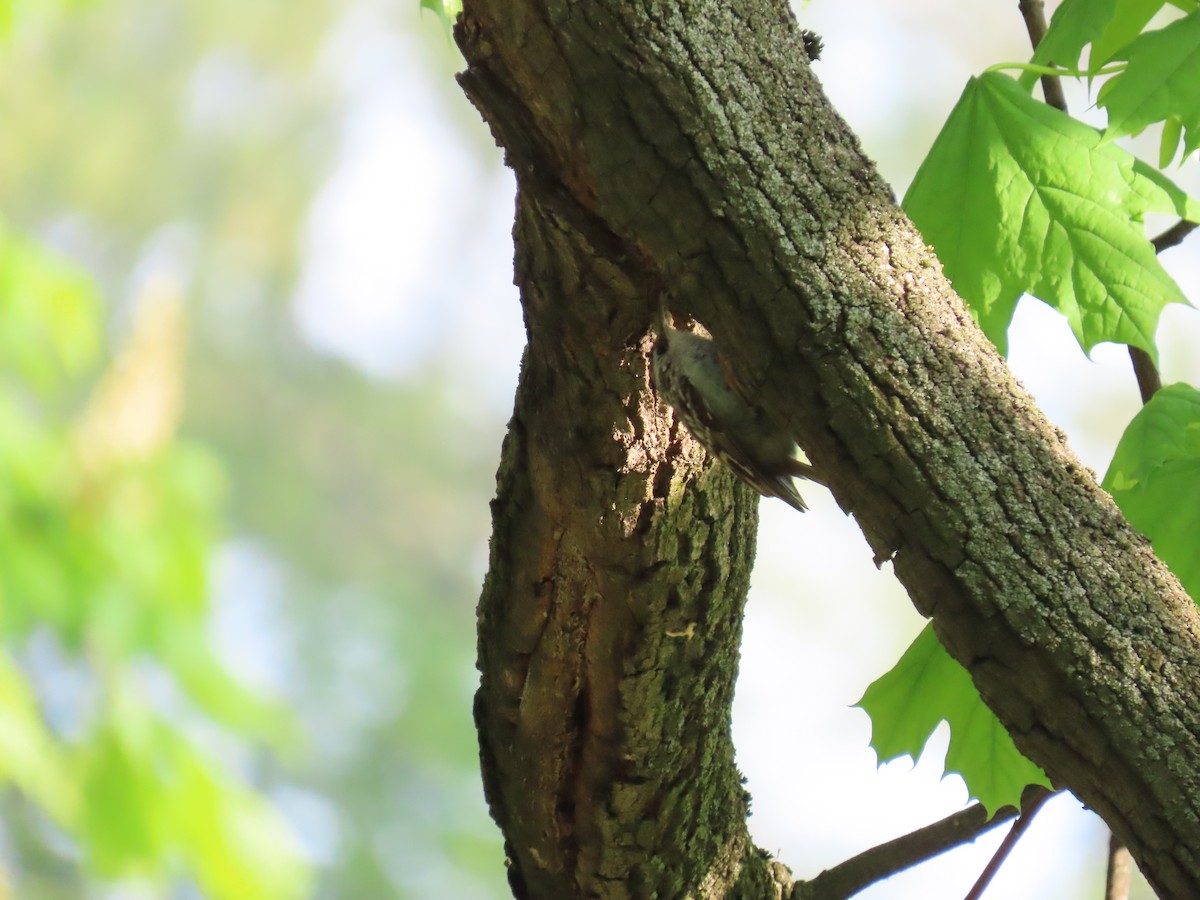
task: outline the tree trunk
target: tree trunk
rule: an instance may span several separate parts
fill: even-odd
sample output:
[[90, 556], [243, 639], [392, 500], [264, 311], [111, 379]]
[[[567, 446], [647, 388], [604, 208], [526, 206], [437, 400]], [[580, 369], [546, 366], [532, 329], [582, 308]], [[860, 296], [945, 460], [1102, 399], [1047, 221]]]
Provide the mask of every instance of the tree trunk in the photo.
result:
[[750, 843], [728, 729], [742, 605], [753, 553], [756, 498], [671, 429], [647, 387], [646, 352], [660, 297], [713, 332], [742, 383], [791, 429], [842, 506], [858, 520], [880, 563], [887, 561], [1026, 754], [1108, 821], [1162, 897], [1200, 897], [1200, 625], [1194, 605], [1014, 380], [944, 279], [939, 265], [823, 95], [807, 64], [796, 24], [784, 3], [469, 0], [456, 34], [469, 64], [462, 85], [490, 124], [519, 180], [516, 268], [530, 336], [495, 500], [491, 567], [480, 604], [478, 721], [488, 802], [506, 837], [513, 890], [519, 897], [774, 897], [790, 892], [788, 873]]

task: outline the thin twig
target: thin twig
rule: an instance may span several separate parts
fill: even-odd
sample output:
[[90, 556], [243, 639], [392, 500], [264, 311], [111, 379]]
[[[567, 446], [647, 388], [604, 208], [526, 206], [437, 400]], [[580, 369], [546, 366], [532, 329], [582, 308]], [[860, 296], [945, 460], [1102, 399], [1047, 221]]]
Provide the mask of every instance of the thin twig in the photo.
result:
[[1057, 793], [1040, 786], [1030, 786], [1026, 791], [1022, 804], [1021, 814], [1010, 830], [976, 882], [963, 900], [979, 900], [994, 876], [1031, 823], [1034, 817], [1048, 799]]
[[1150, 399], [1162, 386], [1161, 376], [1153, 359], [1147, 351], [1133, 345], [1128, 345], [1128, 351], [1143, 404], [1148, 403]]
[[1181, 220], [1157, 236], [1152, 241], [1156, 254], [1179, 244], [1194, 230], [1198, 227], [1197, 223]]
[[[1130, 345], [1128, 350], [1143, 404], [1147, 403], [1150, 399], [1162, 386], [1161, 376], [1150, 354], [1144, 350]], [[1151, 240], [1157, 254], [1179, 244], [1193, 231], [1198, 227], [1197, 223], [1181, 220]]]
[[[1033, 49], [1036, 50], [1047, 30], [1043, 0], [1019, 0], [1019, 8], [1024, 19]], [[1068, 111], [1060, 80], [1057, 76], [1046, 75], [1040, 78], [1046, 103], [1064, 112]]]
[[986, 831], [1015, 817], [1018, 811], [1008, 806], [989, 819], [985, 807], [974, 804], [937, 822], [865, 851], [821, 873], [810, 881], [797, 883], [792, 897], [832, 900], [849, 897], [870, 885], [974, 839]]
[[1110, 833], [1106, 885], [1105, 900], [1128, 900], [1131, 879], [1132, 865], [1131, 855], [1127, 847], [1114, 835]]

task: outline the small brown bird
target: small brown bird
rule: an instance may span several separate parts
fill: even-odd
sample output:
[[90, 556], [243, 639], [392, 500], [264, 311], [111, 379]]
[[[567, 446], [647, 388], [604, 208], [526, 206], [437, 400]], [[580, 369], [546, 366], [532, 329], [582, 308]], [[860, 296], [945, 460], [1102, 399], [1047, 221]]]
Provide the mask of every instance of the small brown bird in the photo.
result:
[[663, 321], [651, 355], [654, 385], [661, 398], [672, 406], [695, 439], [740, 478], [764, 496], [777, 497], [803, 513], [807, 507], [791, 479], [814, 477], [813, 466], [794, 457], [799, 448], [793, 439], [779, 430], [762, 409], [750, 402], [737, 390], [712, 340], [693, 333], [675, 329]]

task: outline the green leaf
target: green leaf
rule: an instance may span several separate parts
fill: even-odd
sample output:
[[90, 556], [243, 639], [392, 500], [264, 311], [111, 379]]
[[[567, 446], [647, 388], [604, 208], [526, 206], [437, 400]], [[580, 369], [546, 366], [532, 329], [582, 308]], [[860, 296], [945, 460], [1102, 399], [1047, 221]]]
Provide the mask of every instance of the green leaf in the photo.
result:
[[1089, 68], [1096, 71], [1139, 36], [1149, 21], [1164, 6], [1164, 0], [1116, 0], [1113, 13], [1102, 32], [1092, 43], [1092, 50], [1089, 57]]
[[286, 900], [306, 896], [311, 876], [292, 832], [282, 817], [257, 796], [203, 756], [179, 730], [149, 711], [147, 702], [126, 678], [109, 682], [111, 704], [101, 728], [92, 737], [79, 763], [85, 771], [84, 804], [81, 827], [91, 865], [104, 875], [135, 876], [162, 882], [182, 858], [207, 897], [222, 900]]
[[1132, 525], [1150, 539], [1157, 555], [1169, 566], [1192, 597], [1200, 597], [1200, 435], [1200, 392], [1186, 384], [1175, 384], [1158, 391], [1129, 424], [1119, 443], [1103, 483]]
[[0, 656], [0, 781], [12, 782], [61, 824], [69, 824], [75, 818], [79, 802], [78, 784], [74, 772], [57, 743], [43, 722], [36, 698], [25, 677], [8, 658]]
[[989, 73], [970, 81], [920, 168], [905, 199], [905, 209], [935, 249], [957, 291], [968, 302], [991, 340], [1004, 350], [1007, 330], [1020, 295], [1029, 292], [1064, 314], [1085, 352], [1104, 340], [1135, 345], [1155, 356], [1154, 335], [1161, 309], [1169, 302], [1188, 302], [1178, 286], [1160, 265], [1142, 226], [1143, 215], [1154, 210], [1200, 220], [1200, 205], [1158, 172], [1114, 144], [1103, 144], [1099, 132], [1032, 98], [1005, 74]]
[[[1107, 62], [1120, 54], [1128, 44], [1136, 40], [1150, 20], [1164, 4], [1163, 0], [1064, 0], [1055, 11], [1048, 29], [1030, 61], [1035, 65], [1055, 65], [1066, 68], [1078, 68], [1083, 46], [1093, 44], [1086, 70], [1093, 72], [1100, 70]], [[1037, 72], [1025, 71], [1020, 76], [1020, 84], [1028, 92], [1040, 76]], [[1194, 0], [1171, 0], [1171, 4], [1189, 12], [1197, 7]]]
[[141, 733], [132, 735], [119, 728], [106, 728], [95, 736], [81, 762], [85, 772], [83, 790], [85, 802], [81, 827], [90, 864], [99, 873], [112, 877], [133, 875], [152, 876], [169, 849], [168, 836], [163, 827], [163, 812], [170, 807], [159, 777], [164, 774], [150, 723], [144, 723]]
[[1183, 124], [1179, 118], [1172, 116], [1165, 120], [1161, 134], [1158, 165], [1160, 169], [1164, 169], [1171, 163], [1175, 156], [1182, 136]]
[[298, 727], [284, 707], [267, 701], [237, 680], [222, 664], [199, 631], [203, 624], [180, 618], [164, 624], [158, 637], [158, 652], [184, 690], [211, 718], [237, 730], [245, 737], [258, 736], [277, 746], [298, 744]]
[[63, 10], [75, 11], [71, 8], [83, 8], [94, 0], [0, 0], [0, 45], [10, 42], [17, 28], [23, 27], [43, 25]]
[[951, 734], [944, 770], [961, 774], [971, 795], [993, 812], [1005, 806], [1019, 806], [1022, 790], [1029, 784], [1050, 785], [1044, 773], [1017, 750], [1006, 730], [982, 701], [965, 669], [949, 657], [938, 641], [931, 625], [927, 625], [893, 668], [870, 685], [857, 705], [869, 714], [872, 722], [872, 745], [882, 762], [902, 756], [919, 757], [936, 726], [943, 720], [950, 724]]
[[182, 850], [206, 895], [217, 900], [289, 900], [310, 895], [310, 872], [301, 855], [296, 838], [282, 817], [254, 793], [232, 781], [180, 741], [176, 746], [175, 783], [169, 817]]
[[448, 38], [452, 37], [453, 26], [462, 9], [462, 0], [420, 0], [420, 8], [429, 10], [435, 13], [441, 21], [446, 32]]
[[6, 230], [0, 221], [0, 634], [13, 642], [35, 628], [51, 634], [62, 652], [94, 677], [97, 705], [71, 728], [81, 732], [68, 748], [52, 734], [25, 678], [6, 656], [0, 655], [0, 780], [20, 790], [68, 832], [93, 875], [142, 878], [158, 884], [178, 873], [181, 861], [210, 898], [301, 897], [309, 877], [284, 822], [262, 799], [196, 750], [129, 685], [152, 670], [160, 683], [171, 683], [191, 719], [231, 726], [248, 735], [294, 744], [294, 726], [284, 710], [259, 698], [231, 675], [208, 644], [208, 571], [218, 528], [217, 510], [226, 491], [224, 471], [210, 451], [174, 441], [172, 413], [162, 417], [161, 435], [134, 453], [98, 452], [96, 434], [118, 434], [128, 425], [130, 404], [145, 396], [140, 379], [159, 387], [172, 375], [161, 359], [174, 348], [174, 332], [147, 331], [158, 344], [129, 339], [152, 364], [130, 365], [128, 352], [111, 368], [79, 420], [70, 419], [100, 351], [100, 305], [87, 276], [34, 242]]
[[[1065, 0], [1054, 13], [1049, 27], [1030, 61], [1036, 65], [1055, 65], [1067, 68], [1077, 68], [1083, 47], [1097, 38], [1114, 15], [1116, 0]], [[1020, 84], [1028, 91], [1040, 76], [1034, 72], [1024, 71], [1020, 77]]]
[[76, 375], [95, 362], [99, 350], [99, 302], [91, 283], [81, 271], [36, 243], [12, 234], [0, 223], [0, 327], [0, 366], [44, 393], [58, 388], [67, 376]]
[[1124, 72], [1105, 83], [1098, 95], [1097, 103], [1108, 110], [1109, 124], [1104, 134], [1104, 141], [1139, 132], [1152, 123], [1175, 118], [1186, 128], [1185, 157], [1200, 146], [1200, 12], [1196, 12], [1161, 29], [1143, 34], [1126, 48], [1122, 55], [1130, 61]]

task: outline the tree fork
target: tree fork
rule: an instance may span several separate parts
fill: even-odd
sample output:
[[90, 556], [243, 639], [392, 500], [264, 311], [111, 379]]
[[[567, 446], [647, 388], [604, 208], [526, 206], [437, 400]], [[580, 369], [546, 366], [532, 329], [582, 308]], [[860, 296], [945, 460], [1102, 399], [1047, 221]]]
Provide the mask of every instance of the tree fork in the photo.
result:
[[518, 178], [517, 265], [530, 342], [499, 476], [491, 566], [480, 607], [481, 688], [476, 703], [489, 801], [507, 839], [514, 884], [520, 896], [684, 896], [768, 896], [786, 889], [786, 878], [749, 844], [727, 735], [741, 603], [753, 549], [753, 500], [718, 469], [680, 492], [680, 481], [697, 475], [692, 454], [671, 443], [645, 384], [644, 349], [661, 287], [713, 332], [743, 382], [793, 431], [844, 510], [856, 517], [880, 563], [887, 561], [1024, 752], [1106, 819], [1162, 897], [1200, 897], [1200, 623], [1194, 605], [1016, 382], [977, 327], [808, 68], [797, 25], [784, 3], [467, 0], [456, 34], [469, 65], [461, 82], [492, 128]]

